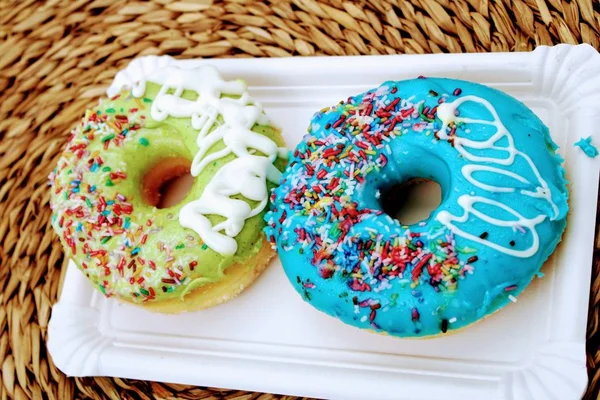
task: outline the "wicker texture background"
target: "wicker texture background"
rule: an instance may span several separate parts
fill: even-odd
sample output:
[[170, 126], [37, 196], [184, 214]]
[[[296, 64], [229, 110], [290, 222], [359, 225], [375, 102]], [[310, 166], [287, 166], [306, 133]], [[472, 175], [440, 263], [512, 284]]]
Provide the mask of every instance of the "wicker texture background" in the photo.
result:
[[[0, 375], [0, 398], [37, 398], [66, 399], [86, 397], [118, 399], [123, 398], [146, 399], [272, 399], [280, 396], [148, 382], [103, 378], [74, 379], [65, 377], [52, 363], [45, 348], [48, 321], [65, 265], [60, 244], [50, 227], [46, 177], [54, 165], [68, 134], [87, 106], [94, 104], [118, 69], [139, 54], [164, 54], [183, 57], [263, 57], [454, 52], [525, 51], [542, 44], [587, 42], [598, 48], [600, 44], [600, 0], [377, 0], [349, 2], [339, 0], [225, 1], [213, 3], [209, 0], [183, 1], [159, 0], [144, 2], [67, 0], [42, 2], [0, 0]], [[588, 334], [588, 362], [591, 382], [586, 399], [599, 399], [600, 375], [600, 266], [596, 257]]]

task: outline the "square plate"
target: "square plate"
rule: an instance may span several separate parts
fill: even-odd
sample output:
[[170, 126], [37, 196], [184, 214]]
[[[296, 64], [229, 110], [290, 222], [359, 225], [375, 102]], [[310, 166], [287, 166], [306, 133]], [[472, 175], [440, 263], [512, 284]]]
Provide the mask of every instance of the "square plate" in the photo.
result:
[[561, 245], [544, 267], [545, 277], [534, 281], [513, 306], [457, 334], [428, 340], [405, 340], [369, 333], [346, 325], [313, 309], [297, 295], [287, 280], [277, 259], [254, 285], [233, 301], [207, 310], [179, 315], [159, 315], [100, 296], [73, 263], [68, 268], [60, 301], [54, 306], [50, 323], [48, 347], [56, 365], [70, 376], [104, 375], [326, 398], [429, 399], [577, 399], [587, 385], [585, 340], [600, 159], [588, 159], [573, 143], [590, 135], [600, 144], [600, 56], [590, 45], [541, 47], [530, 53], [460, 54], [224, 60], [183, 60], [176, 62], [185, 69], [205, 63], [214, 64], [228, 80], [241, 77], [248, 82], [250, 94], [263, 104], [268, 114], [281, 126], [289, 147], [299, 142], [314, 111], [376, 86], [384, 80], [413, 78], [419, 75], [447, 77], [474, 81], [495, 87], [525, 102], [547, 124], [565, 162], [571, 193], [568, 226]]

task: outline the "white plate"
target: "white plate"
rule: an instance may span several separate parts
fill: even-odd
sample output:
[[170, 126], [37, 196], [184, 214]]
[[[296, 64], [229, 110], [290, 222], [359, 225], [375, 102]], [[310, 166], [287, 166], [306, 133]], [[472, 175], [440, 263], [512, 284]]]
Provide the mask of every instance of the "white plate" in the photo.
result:
[[285, 277], [278, 260], [273, 263], [255, 285], [233, 301], [208, 310], [174, 316], [158, 315], [101, 297], [74, 265], [69, 265], [60, 302], [54, 306], [49, 328], [49, 350], [57, 367], [70, 376], [104, 375], [316, 397], [370, 399], [514, 399], [578, 399], [586, 387], [585, 340], [600, 159], [591, 160], [572, 144], [581, 138], [591, 135], [600, 144], [600, 56], [590, 45], [542, 47], [531, 53], [349, 57], [180, 61], [186, 67], [208, 62], [218, 67], [226, 78], [242, 77], [249, 83], [251, 95], [261, 101], [272, 118], [281, 125], [290, 148], [299, 141], [314, 111], [391, 79], [411, 78], [421, 75], [466, 79], [496, 87], [526, 102], [548, 126], [564, 158], [571, 190], [571, 211], [563, 242], [544, 268], [545, 278], [535, 280], [514, 305], [455, 335], [429, 340], [402, 340], [361, 331], [318, 312], [297, 295]]

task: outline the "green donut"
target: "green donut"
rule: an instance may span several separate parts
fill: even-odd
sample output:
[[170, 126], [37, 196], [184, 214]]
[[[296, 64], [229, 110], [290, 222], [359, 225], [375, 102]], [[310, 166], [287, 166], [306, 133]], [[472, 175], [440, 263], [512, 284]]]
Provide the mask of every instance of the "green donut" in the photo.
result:
[[[218, 170], [236, 158], [232, 153], [207, 165], [194, 180], [190, 190], [180, 203], [171, 207], [159, 209], [144, 201], [144, 177], [153, 167], [171, 159], [192, 161], [199, 148], [197, 142], [198, 130], [193, 128], [191, 118], [170, 116], [160, 121], [153, 119], [151, 108], [161, 89], [161, 85], [147, 82], [143, 96], [136, 97], [128, 90], [110, 98], [102, 99], [97, 107], [87, 111], [81, 123], [73, 130], [57, 167], [50, 176], [52, 223], [68, 255], [103, 295], [138, 304], [156, 305], [158, 310], [170, 312], [204, 307], [218, 303], [242, 290], [244, 285], [250, 283], [273, 254], [272, 250], [265, 252], [266, 243], [263, 231], [265, 210], [246, 220], [242, 230], [234, 237], [238, 250], [232, 255], [223, 255], [208, 247], [194, 230], [182, 227], [177, 217], [183, 206], [199, 198]], [[197, 289], [214, 287], [219, 290], [208, 290], [214, 298], [196, 301], [190, 307], [181, 305], [184, 298]], [[283, 141], [278, 130], [270, 126], [254, 125], [251, 130], [283, 146]], [[234, 283], [227, 281], [229, 268], [243, 266]], [[198, 93], [185, 89], [180, 98], [192, 101], [198, 98]], [[221, 215], [206, 215], [213, 226], [226, 219]], [[222, 149], [225, 145], [222, 140], [209, 149], [207, 156]], [[237, 195], [231, 197], [245, 200], [253, 208], [259, 203]], [[278, 158], [273, 164], [281, 171], [285, 166], [285, 162]], [[211, 131], [223, 123], [223, 117], [219, 116]], [[161, 310], [159, 303], [172, 305]], [[269, 193], [275, 184], [267, 182]]]

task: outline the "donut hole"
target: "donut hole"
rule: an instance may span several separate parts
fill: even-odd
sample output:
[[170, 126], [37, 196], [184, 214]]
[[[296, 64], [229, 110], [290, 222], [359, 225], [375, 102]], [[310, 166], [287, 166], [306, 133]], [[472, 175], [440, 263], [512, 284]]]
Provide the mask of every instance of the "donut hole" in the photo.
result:
[[161, 209], [173, 207], [181, 202], [189, 192], [194, 180], [190, 173], [190, 169], [191, 163], [188, 159], [180, 157], [171, 157], [173, 158], [162, 159], [157, 163], [144, 175], [142, 192], [144, 200], [148, 205]]
[[397, 220], [404, 225], [412, 225], [427, 219], [436, 208], [440, 205], [442, 198], [442, 190], [440, 184], [436, 181], [424, 178], [413, 178], [397, 184], [395, 184], [380, 191], [381, 194], [380, 199], [382, 210], [391, 217]]

